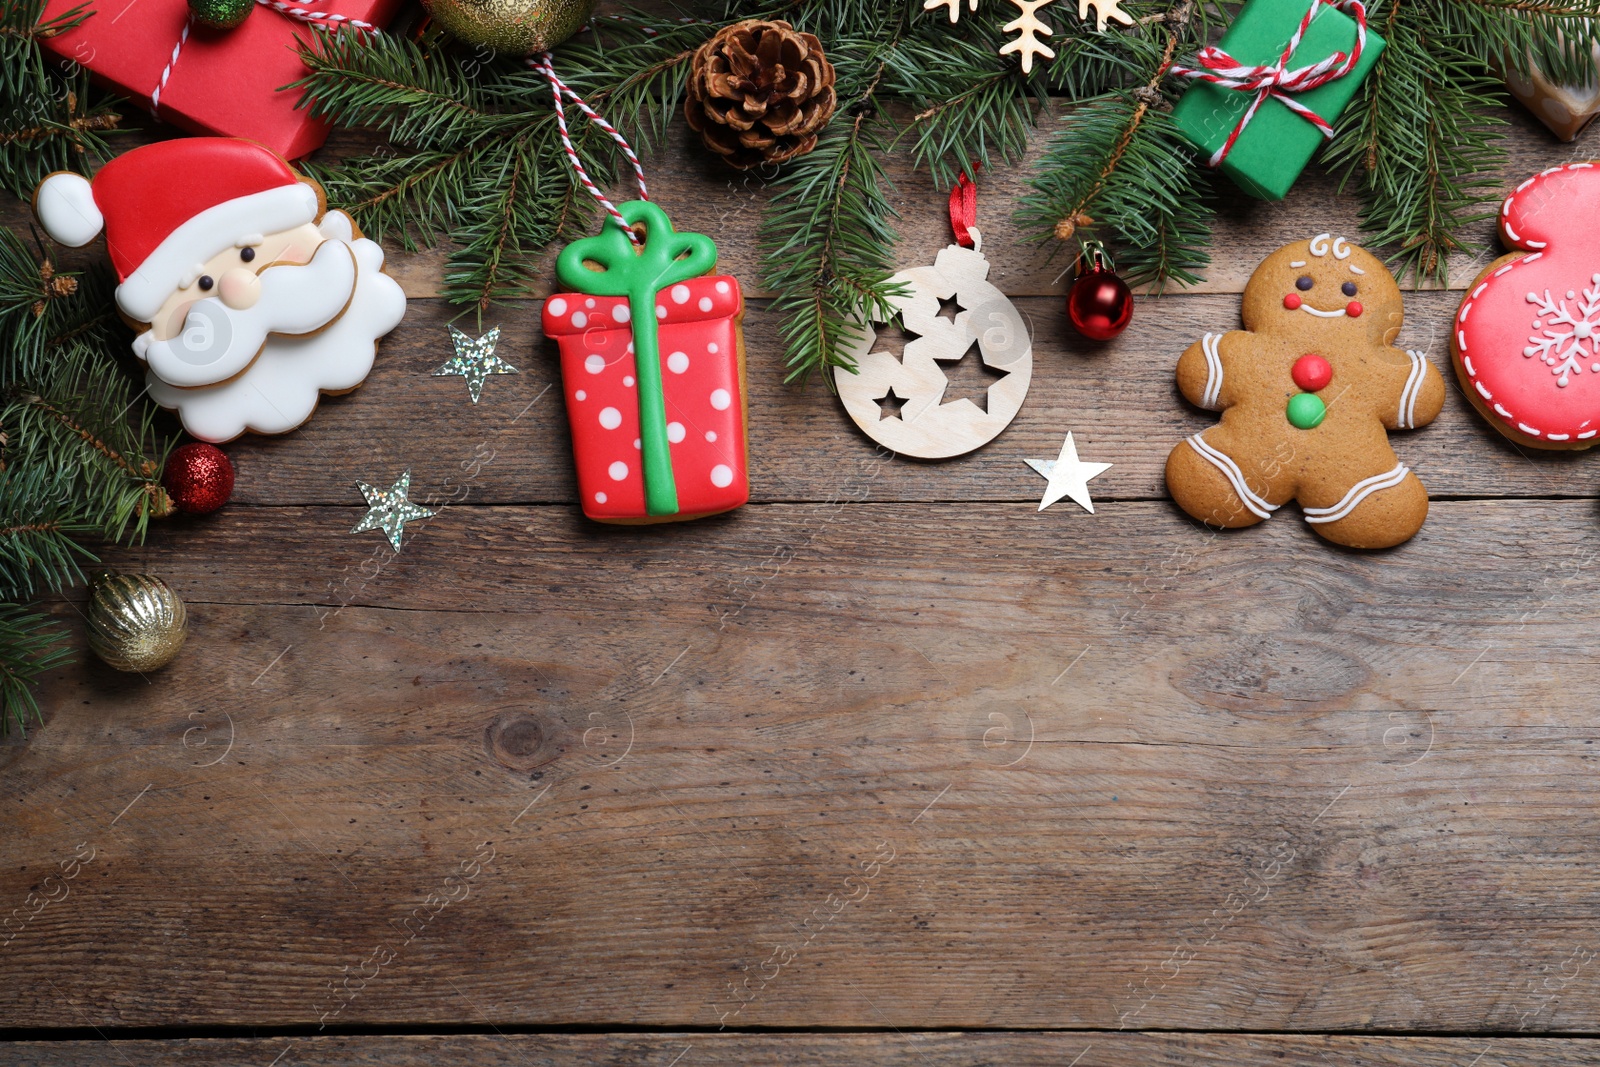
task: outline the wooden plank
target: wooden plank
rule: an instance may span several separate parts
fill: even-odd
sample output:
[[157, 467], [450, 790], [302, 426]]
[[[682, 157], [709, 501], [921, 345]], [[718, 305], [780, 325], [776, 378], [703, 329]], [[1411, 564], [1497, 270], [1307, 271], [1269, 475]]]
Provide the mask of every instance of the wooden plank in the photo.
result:
[[[1132, 327], [1113, 344], [1096, 345], [1072, 335], [1059, 302], [1035, 297], [1017, 303], [1034, 336], [1034, 371], [1028, 397], [1014, 423], [986, 447], [950, 462], [886, 461], [819, 381], [802, 391], [785, 385], [777, 318], [757, 305], [746, 317], [750, 398], [750, 464], [753, 498], [758, 501], [823, 501], [844, 493], [871, 500], [1038, 501], [1045, 483], [1023, 462], [1028, 457], [1054, 459], [1068, 430], [1073, 431], [1083, 458], [1115, 464], [1091, 486], [1096, 500], [1166, 499], [1163, 468], [1172, 446], [1216, 420], [1184, 403], [1173, 382], [1177, 356], [1204, 332], [1236, 327], [1239, 301], [1234, 296], [1176, 296], [1141, 302]], [[389, 480], [410, 467], [417, 499], [507, 503], [573, 502], [575, 486], [556, 352], [541, 336], [535, 306], [525, 303], [485, 322], [502, 326], [500, 353], [523, 373], [492, 378], [474, 406], [460, 378], [430, 376], [450, 354], [446, 325], [453, 312], [440, 301], [415, 301], [406, 320], [383, 344], [377, 366], [360, 390], [328, 400], [301, 430], [281, 438], [247, 437], [227, 446], [239, 472], [234, 505], [359, 504], [354, 482]], [[1520, 449], [1484, 423], [1461, 394], [1449, 362], [1445, 332], [1456, 302], [1450, 293], [1412, 294], [1403, 345], [1426, 351], [1450, 384], [1446, 409], [1432, 427], [1391, 435], [1398, 452], [1435, 496], [1574, 496], [1593, 494], [1589, 455]], [[226, 511], [205, 522], [227, 524], [238, 518]], [[965, 384], [946, 399], [971, 394]]]
[[[670, 211], [678, 228], [709, 234], [718, 243], [722, 269], [740, 277], [751, 296], [771, 295], [760, 290], [761, 262], [756, 239], [768, 188], [758, 179], [730, 171], [709, 157], [680, 122], [664, 145], [643, 155], [654, 198]], [[1219, 179], [1219, 211], [1212, 245], [1214, 262], [1196, 292], [1239, 292], [1257, 263], [1285, 241], [1329, 230], [1355, 237], [1360, 233], [1359, 201], [1339, 192], [1337, 179], [1313, 163], [1287, 200], [1275, 204], [1253, 200]], [[1060, 295], [1071, 278], [1060, 276], [1072, 266], [1047, 245], [1036, 245], [1011, 216], [1017, 199], [1026, 194], [1032, 166], [1058, 122], [1049, 119], [1039, 127], [1025, 163], [981, 175], [978, 221], [993, 268], [990, 280], [1010, 296]], [[898, 262], [906, 267], [927, 261], [950, 240], [944, 196], [925, 175], [915, 172], [906, 153], [892, 155], [885, 172], [893, 184], [888, 199], [899, 216]], [[1509, 158], [1502, 195], [1524, 178], [1545, 167], [1583, 156], [1596, 135], [1591, 131], [1575, 146], [1559, 142], [1521, 107], [1507, 109]], [[412, 297], [438, 296], [442, 285], [444, 250], [407, 254], [393, 247], [388, 268]], [[1459, 290], [1499, 250], [1493, 224], [1489, 221], [1469, 228], [1468, 237], [1493, 249], [1487, 256], [1454, 256], [1450, 270], [1451, 285]], [[347, 154], [370, 147], [373, 138], [360, 132], [338, 132], [314, 158]], [[6, 198], [0, 206], [0, 225], [27, 228], [28, 205]], [[118, 139], [119, 147], [171, 135], [170, 127], [158, 126], [149, 131], [136, 130]], [[532, 296], [544, 296], [552, 279], [553, 250]], [[618, 181], [610, 187], [615, 196], [627, 197], [634, 187]]]
[[1600, 1031], [1591, 877], [1596, 659], [1575, 640], [1591, 616], [1593, 549], [1567, 532], [1591, 521], [1587, 501], [1445, 502], [1417, 540], [1388, 554], [1334, 552], [1292, 520], [1213, 538], [1152, 502], [1109, 507], [1094, 519], [1013, 505], [770, 505], [682, 529], [591, 530], [564, 508], [459, 508], [418, 530], [402, 555], [347, 531], [359, 509], [234, 508], [250, 522], [201, 527], [126, 558], [162, 572], [188, 599], [195, 633], [175, 668], [145, 681], [88, 665], [59, 672], [43, 692], [49, 723], [5, 745], [0, 900], [11, 902], [3, 1026], [422, 1024], [763, 1027]]
[[1004, 1064], [1015, 1067], [1143, 1067], [1153, 1063], [1271, 1067], [1287, 1063], [1323, 1063], [1340, 1067], [1462, 1067], [1476, 1061], [1484, 1067], [1513, 1063], [1530, 1067], [1571, 1067], [1600, 1063], [1600, 1043], [1590, 1039], [1436, 1037], [1155, 1034], [1093, 1032], [1071, 1033], [965, 1033], [829, 1034], [807, 1033], [714, 1034], [684, 1033], [539, 1035], [302, 1037], [133, 1041], [22, 1042], [0, 1050], [0, 1062], [42, 1067], [97, 1067], [113, 1060], [128, 1067], [199, 1067], [243, 1063], [266, 1064], [282, 1052], [281, 1067], [310, 1064], [328, 1067], [431, 1067], [471, 1063], [492, 1067], [585, 1067], [601, 1063], [614, 1067], [748, 1067], [778, 1063], [806, 1067], [869, 1063], [883, 1067], [969, 1067], [976, 1064]]

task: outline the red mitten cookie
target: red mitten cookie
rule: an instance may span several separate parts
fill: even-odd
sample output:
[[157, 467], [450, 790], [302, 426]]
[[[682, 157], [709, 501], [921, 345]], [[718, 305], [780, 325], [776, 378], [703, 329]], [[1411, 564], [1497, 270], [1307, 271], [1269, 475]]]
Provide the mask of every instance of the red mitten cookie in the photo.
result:
[[1181, 443], [1169, 456], [1165, 478], [1176, 502], [1194, 518], [1225, 529], [1256, 524], [1292, 498], [1300, 503], [1307, 522], [1324, 538], [1354, 548], [1381, 548], [1399, 544], [1415, 534], [1427, 516], [1428, 499], [1421, 483], [1390, 449], [1386, 431], [1427, 425], [1443, 407], [1443, 378], [1421, 354], [1390, 347], [1404, 320], [1400, 291], [1384, 264], [1362, 248], [1325, 234], [1280, 248], [1256, 268], [1241, 302], [1245, 330], [1206, 335], [1181, 356], [1177, 374], [1180, 391], [1196, 406], [1223, 412], [1220, 424]]
[[1470, 400], [1496, 429], [1515, 442], [1546, 449], [1583, 449], [1594, 445], [1600, 432], [1600, 272], [1587, 231], [1600, 232], [1600, 168], [1590, 161], [1548, 169], [1522, 183], [1503, 203], [1500, 219], [1502, 241], [1515, 251], [1495, 261], [1474, 280], [1460, 306], [1452, 335], [1452, 352], [1457, 373]]

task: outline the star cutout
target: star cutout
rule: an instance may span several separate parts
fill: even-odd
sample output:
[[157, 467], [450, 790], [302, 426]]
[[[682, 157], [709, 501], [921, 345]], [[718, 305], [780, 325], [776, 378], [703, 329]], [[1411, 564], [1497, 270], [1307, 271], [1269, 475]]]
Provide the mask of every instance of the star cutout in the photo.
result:
[[901, 412], [905, 404], [909, 401], [909, 397], [898, 397], [891, 385], [886, 396], [875, 400], [880, 409], [880, 420], [888, 418], [901, 419]]
[[389, 489], [378, 488], [363, 482], [356, 483], [366, 499], [369, 509], [367, 514], [350, 532], [360, 532], [382, 528], [395, 552], [400, 550], [405, 523], [412, 520], [433, 517], [436, 512], [409, 502], [410, 472], [408, 468]]
[[1093, 7], [1097, 20], [1096, 28], [1098, 32], [1105, 32], [1107, 20], [1111, 19], [1125, 25], [1133, 25], [1133, 18], [1119, 8], [1120, 0], [1079, 0], [1078, 16], [1081, 21], [1087, 19], [1089, 10]]
[[461, 376], [466, 379], [472, 403], [478, 403], [487, 375], [518, 373], [517, 369], [496, 355], [495, 351], [500, 335], [500, 327], [495, 327], [476, 341], [451, 324], [450, 332], [455, 354], [434, 372], [434, 376]]
[[1048, 484], [1038, 509], [1041, 512], [1067, 495], [1092, 515], [1094, 509], [1086, 483], [1110, 468], [1112, 464], [1080, 461], [1072, 435], [1069, 431], [1056, 461], [1026, 459], [1026, 463], [1047, 480]]

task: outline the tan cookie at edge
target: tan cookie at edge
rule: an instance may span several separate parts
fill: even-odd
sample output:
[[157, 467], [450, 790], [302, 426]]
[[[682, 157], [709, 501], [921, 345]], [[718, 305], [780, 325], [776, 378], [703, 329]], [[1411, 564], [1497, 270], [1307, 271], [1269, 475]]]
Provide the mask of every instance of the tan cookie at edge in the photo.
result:
[[[1223, 414], [1219, 423], [1174, 447], [1166, 466], [1166, 483], [1177, 504], [1193, 517], [1216, 527], [1237, 528], [1261, 522], [1288, 501], [1297, 500], [1311, 528], [1328, 540], [1357, 549], [1385, 548], [1407, 541], [1422, 527], [1429, 500], [1420, 480], [1395, 456], [1386, 433], [1426, 425], [1438, 415], [1444, 401], [1444, 379], [1422, 354], [1391, 347], [1404, 322], [1401, 294], [1392, 276], [1376, 257], [1343, 239], [1324, 234], [1284, 246], [1265, 259], [1252, 275], [1241, 300], [1244, 329], [1203, 336], [1180, 356], [1176, 380], [1189, 402]], [[1298, 428], [1288, 417], [1290, 399], [1307, 391], [1321, 401], [1326, 413], [1314, 428]], [[1318, 369], [1332, 371], [1325, 384], [1316, 376]]]

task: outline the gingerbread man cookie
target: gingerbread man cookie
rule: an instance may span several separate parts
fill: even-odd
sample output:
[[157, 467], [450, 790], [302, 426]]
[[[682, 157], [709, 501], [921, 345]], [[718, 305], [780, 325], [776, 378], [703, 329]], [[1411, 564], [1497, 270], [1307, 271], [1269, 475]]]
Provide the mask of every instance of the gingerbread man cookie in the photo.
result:
[[1501, 206], [1500, 225], [1503, 242], [1514, 251], [1490, 264], [1470, 285], [1457, 314], [1451, 345], [1455, 368], [1466, 395], [1495, 428], [1515, 442], [1546, 449], [1585, 449], [1600, 441], [1600, 265], [1589, 230], [1600, 232], [1600, 167], [1595, 162], [1578, 162], [1548, 169], [1520, 184]]
[[1443, 379], [1421, 354], [1390, 347], [1403, 322], [1402, 297], [1393, 277], [1376, 257], [1341, 238], [1323, 234], [1277, 249], [1253, 273], [1241, 301], [1244, 330], [1206, 335], [1181, 356], [1176, 374], [1182, 395], [1199, 407], [1223, 413], [1220, 424], [1182, 442], [1169, 456], [1165, 478], [1175, 501], [1189, 514], [1215, 527], [1234, 528], [1260, 523], [1291, 498], [1299, 502], [1311, 528], [1330, 541], [1355, 548], [1383, 548], [1403, 543], [1420, 529], [1429, 508], [1422, 482], [1394, 455], [1386, 431], [1427, 425], [1440, 413], [1444, 395]]

